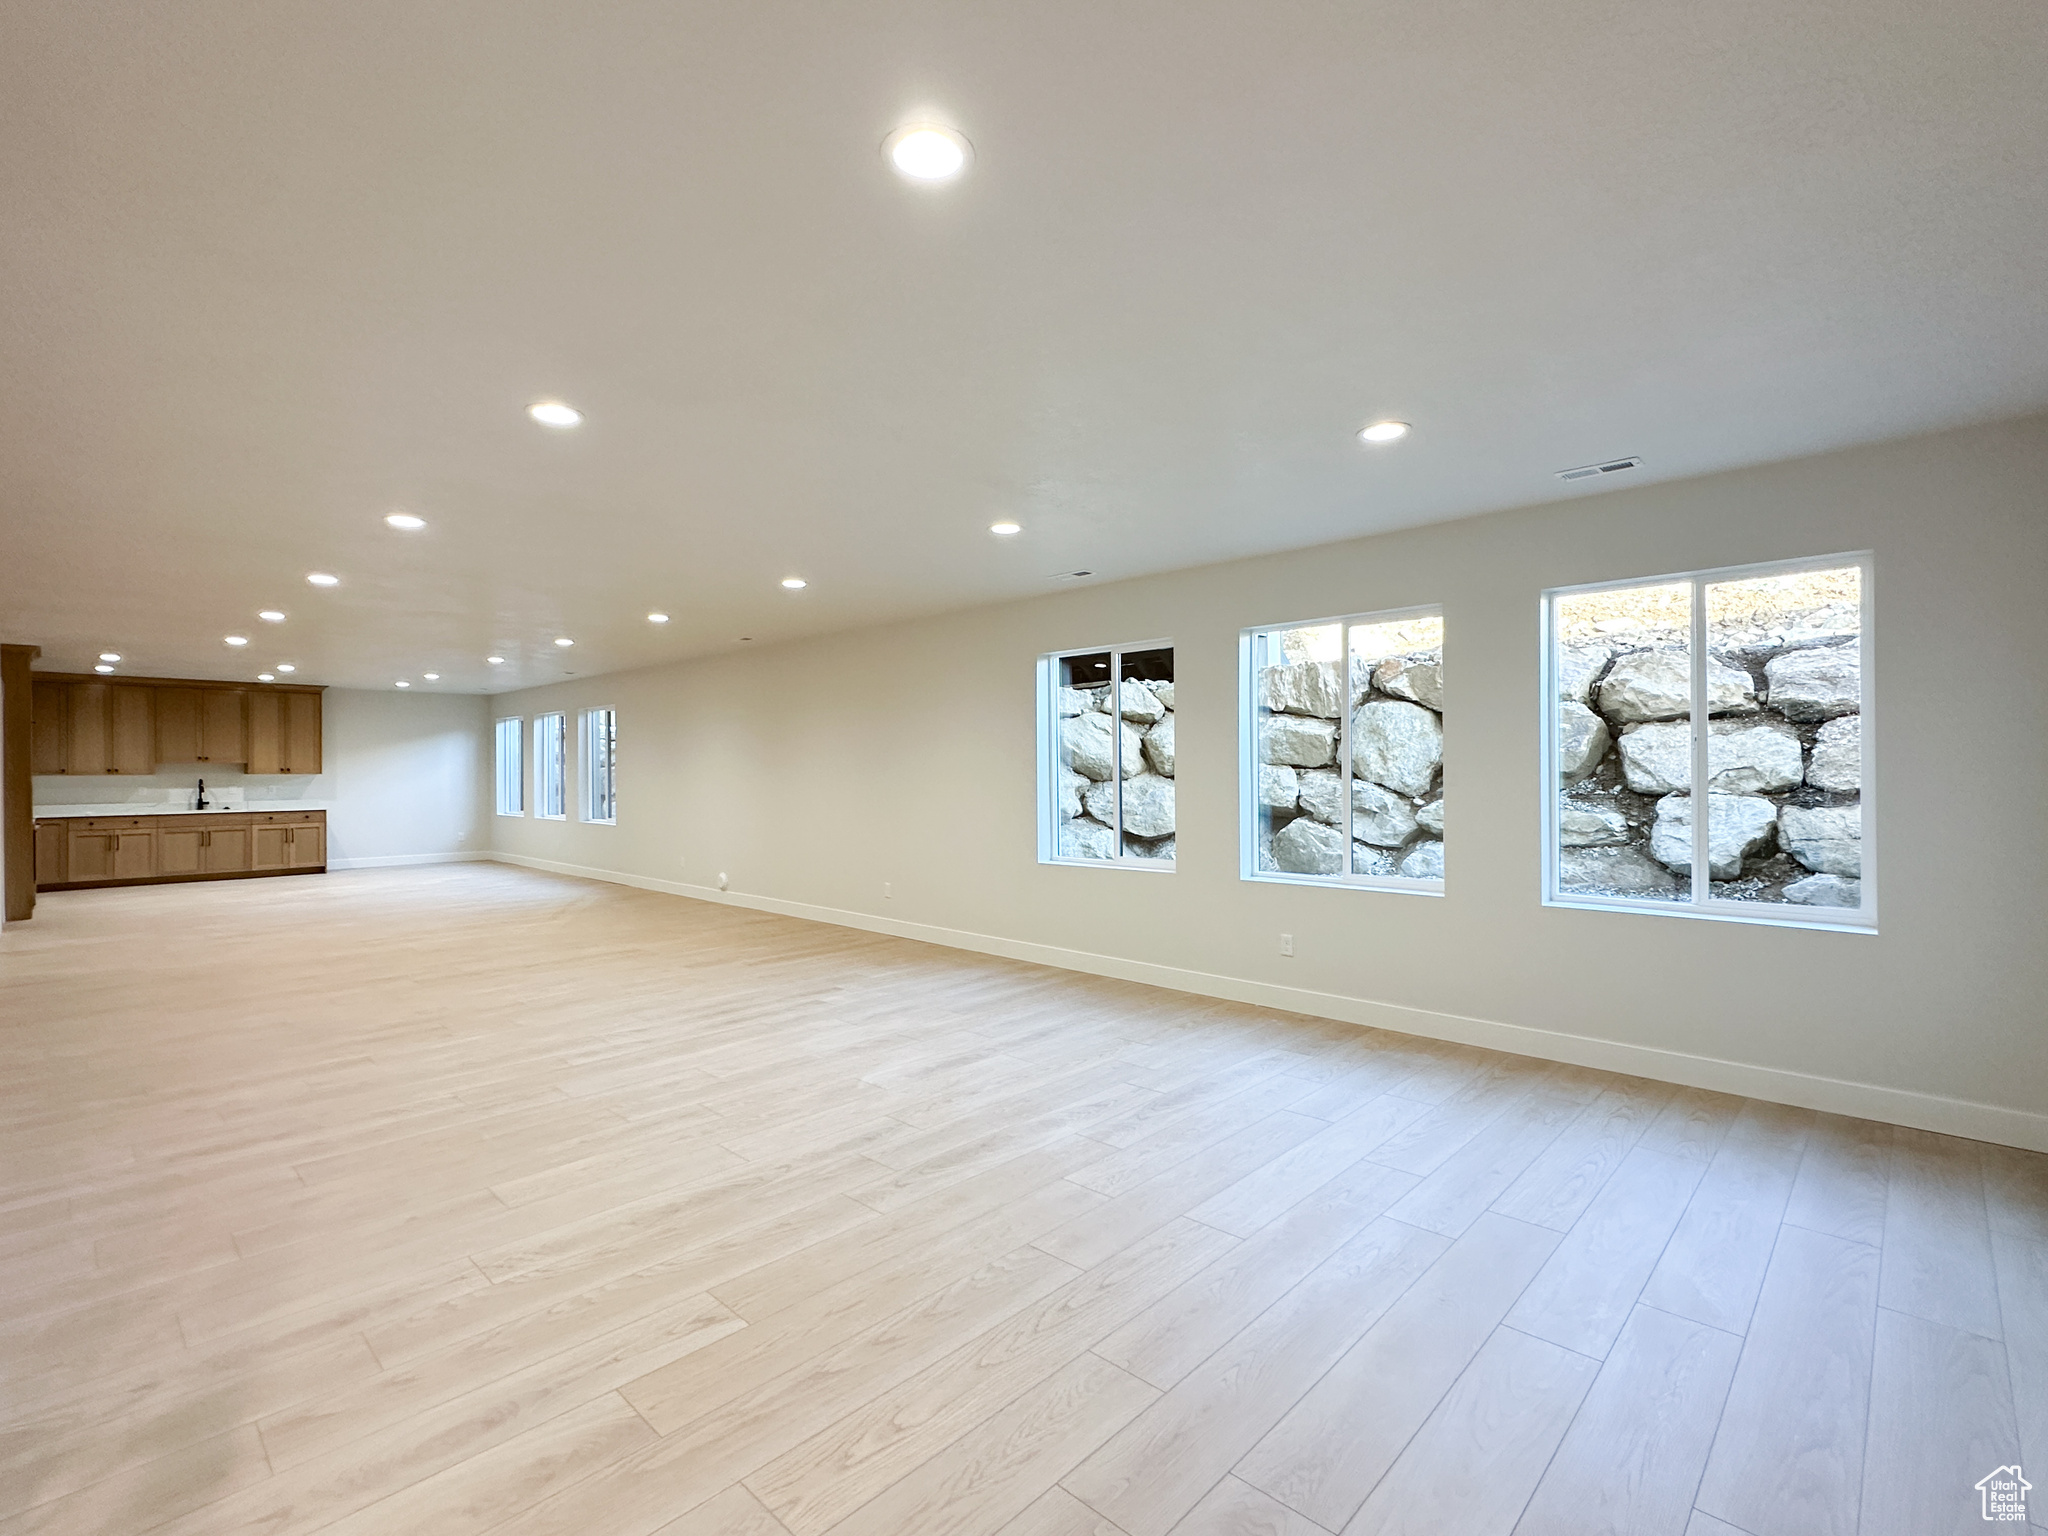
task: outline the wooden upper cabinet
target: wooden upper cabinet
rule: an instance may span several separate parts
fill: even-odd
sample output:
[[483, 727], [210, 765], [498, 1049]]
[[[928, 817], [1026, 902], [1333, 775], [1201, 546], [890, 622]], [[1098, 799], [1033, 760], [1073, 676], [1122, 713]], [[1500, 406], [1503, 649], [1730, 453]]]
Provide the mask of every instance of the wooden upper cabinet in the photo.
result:
[[322, 771], [322, 701], [319, 693], [258, 690], [247, 694], [248, 753], [247, 771], [252, 774], [313, 775]]
[[69, 771], [68, 738], [69, 684], [50, 681], [33, 681], [32, 688], [31, 758], [33, 775], [63, 774]]
[[72, 774], [103, 775], [111, 770], [112, 753], [109, 701], [110, 685], [102, 683], [75, 683], [69, 686], [67, 721], [67, 771]]
[[154, 716], [155, 690], [149, 687], [116, 685], [108, 690], [109, 773], [149, 775], [154, 772]]
[[156, 761], [173, 764], [242, 764], [248, 761], [249, 747], [245, 705], [247, 693], [242, 689], [156, 687]]

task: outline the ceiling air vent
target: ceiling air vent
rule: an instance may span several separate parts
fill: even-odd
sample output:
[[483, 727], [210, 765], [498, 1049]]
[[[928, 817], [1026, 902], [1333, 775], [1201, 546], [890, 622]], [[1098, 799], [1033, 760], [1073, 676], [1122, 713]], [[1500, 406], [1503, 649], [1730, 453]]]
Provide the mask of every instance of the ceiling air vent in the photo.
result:
[[1065, 572], [1054, 573], [1050, 579], [1057, 582], [1070, 582], [1090, 578], [1094, 574], [1091, 570], [1084, 569]]
[[1639, 466], [1642, 462], [1639, 457], [1629, 457], [1573, 468], [1557, 472], [1557, 478], [1566, 482], [1574, 482], [1592, 479], [1630, 470]]

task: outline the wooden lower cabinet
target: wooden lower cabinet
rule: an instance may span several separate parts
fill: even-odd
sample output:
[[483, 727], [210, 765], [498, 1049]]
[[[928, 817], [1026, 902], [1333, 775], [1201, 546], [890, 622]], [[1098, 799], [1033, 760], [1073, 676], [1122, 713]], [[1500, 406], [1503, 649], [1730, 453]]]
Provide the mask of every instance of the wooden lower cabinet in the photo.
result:
[[47, 819], [37, 823], [37, 884], [39, 889], [126, 883], [162, 882], [268, 874], [319, 872], [326, 867], [324, 811]]

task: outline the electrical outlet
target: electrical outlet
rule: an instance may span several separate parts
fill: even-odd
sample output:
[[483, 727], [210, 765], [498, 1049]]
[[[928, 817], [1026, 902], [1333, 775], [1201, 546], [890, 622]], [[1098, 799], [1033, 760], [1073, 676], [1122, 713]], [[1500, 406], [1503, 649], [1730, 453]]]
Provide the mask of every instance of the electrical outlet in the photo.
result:
[[1293, 936], [1288, 933], [1282, 933], [1279, 937], [1279, 948], [1282, 956], [1292, 957], [1294, 953], [1294, 945]]
[[884, 881], [882, 888], [882, 893], [885, 899], [891, 899], [893, 895], [892, 883]]
[[722, 891], [728, 889], [728, 876], [726, 872], [719, 872], [717, 879], [717, 888]]

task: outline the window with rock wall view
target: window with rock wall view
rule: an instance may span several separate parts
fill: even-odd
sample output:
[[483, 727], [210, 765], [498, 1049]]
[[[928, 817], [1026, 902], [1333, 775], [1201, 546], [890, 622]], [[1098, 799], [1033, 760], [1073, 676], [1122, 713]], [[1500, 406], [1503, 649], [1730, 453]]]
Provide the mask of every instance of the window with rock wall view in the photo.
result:
[[523, 718], [511, 717], [496, 721], [495, 751], [496, 814], [504, 816], [520, 816], [524, 814], [524, 761]]
[[[1869, 611], [1869, 560], [1860, 554], [1546, 593], [1548, 740], [1547, 901], [1870, 928], [1875, 918], [1866, 814], [1869, 677], [1863, 646]], [[1705, 784], [1705, 836], [1699, 836], [1695, 785]]]
[[566, 819], [565, 784], [565, 717], [558, 713], [538, 715], [534, 721], [534, 782], [535, 816], [541, 819]]
[[1172, 869], [1175, 857], [1174, 651], [1170, 642], [1055, 654], [1043, 659], [1041, 690], [1044, 700], [1040, 853], [1047, 862], [1118, 863], [1157, 869]]
[[1247, 630], [1243, 638], [1246, 701], [1243, 874], [1249, 878], [1355, 885], [1371, 888], [1441, 892], [1444, 873], [1444, 804], [1442, 787], [1443, 617], [1432, 607]]

